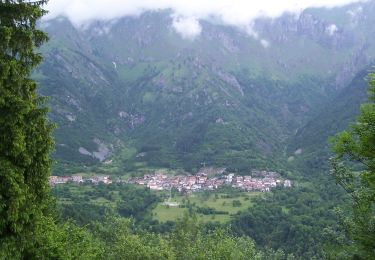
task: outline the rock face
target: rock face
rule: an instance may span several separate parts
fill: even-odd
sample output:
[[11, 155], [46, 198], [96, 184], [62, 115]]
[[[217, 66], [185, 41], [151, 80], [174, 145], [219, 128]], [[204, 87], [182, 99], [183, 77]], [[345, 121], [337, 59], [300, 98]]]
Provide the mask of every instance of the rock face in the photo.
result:
[[87, 148], [81, 147], [78, 149], [79, 153], [83, 155], [90, 156], [102, 162], [109, 156], [111, 152], [109, 147], [101, 141], [99, 139], [95, 138], [93, 141], [96, 145], [97, 143], [97, 151], [93, 151], [91, 152], [86, 149]]
[[366, 54], [366, 49], [370, 47], [369, 45], [363, 45], [353, 52], [348, 62], [344, 63], [340, 71], [336, 76], [335, 81], [335, 85], [339, 88], [346, 85], [356, 74], [358, 72], [358, 68], [362, 68], [363, 64], [367, 64], [370, 62], [370, 58]]
[[257, 39], [242, 30], [202, 21], [202, 34], [194, 41], [185, 41], [171, 29], [171, 18], [168, 12], [147, 13], [137, 17], [125, 17], [109, 23], [96, 22], [83, 30], [74, 28], [69, 21], [62, 19], [50, 21], [46, 29], [52, 39], [42, 50], [46, 60], [35, 73], [35, 77], [40, 81], [42, 95], [50, 96], [51, 120], [59, 124], [55, 134], [58, 145], [55, 156], [62, 163], [93, 164], [102, 162], [113, 155], [126, 167], [131, 164], [170, 167], [199, 167], [203, 160], [213, 165], [229, 167], [257, 167], [277, 161], [283, 156], [283, 150], [296, 131], [315, 117], [321, 107], [325, 105], [346, 86], [358, 71], [370, 63], [375, 54], [374, 2], [334, 9], [306, 10], [298, 16], [285, 15], [276, 19], [260, 19], [255, 21], [253, 29], [258, 34]]
[[[267, 37], [271, 42], [279, 44], [284, 44], [295, 40], [296, 37], [304, 37], [317, 43], [326, 48], [337, 50], [354, 47], [356, 44], [355, 39], [356, 37], [351, 28], [346, 25], [341, 26], [321, 18], [317, 15], [304, 10], [298, 17], [290, 15], [286, 15], [278, 19], [271, 23], [267, 20], [261, 20], [256, 23], [256, 28], [264, 34], [268, 36]], [[347, 15], [348, 22], [351, 16]]]

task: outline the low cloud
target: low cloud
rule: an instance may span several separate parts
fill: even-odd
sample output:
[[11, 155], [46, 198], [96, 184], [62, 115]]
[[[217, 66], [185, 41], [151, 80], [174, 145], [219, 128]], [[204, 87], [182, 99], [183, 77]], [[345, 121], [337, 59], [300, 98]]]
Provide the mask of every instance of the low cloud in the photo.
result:
[[363, 8], [360, 6], [356, 8], [348, 11], [347, 12], [351, 17], [355, 17], [362, 13], [363, 12]]
[[338, 28], [335, 24], [330, 24], [332, 25], [327, 26], [326, 31], [327, 34], [331, 36], [335, 34], [337, 32]]
[[265, 40], [266, 39], [261, 39], [260, 41], [261, 45], [265, 48], [268, 48], [270, 44], [269, 41]]
[[175, 17], [173, 20], [172, 26], [175, 30], [178, 33], [184, 38], [186, 39], [193, 40], [198, 36], [199, 36], [202, 30], [201, 26], [199, 22], [196, 18], [192, 17]]
[[323, 7], [330, 8], [345, 5], [356, 2], [365, 2], [366, 0], [288, 0], [281, 1], [267, 0], [260, 1], [238, 0], [136, 0], [71, 0], [50, 0], [47, 6], [49, 13], [45, 19], [52, 19], [60, 16], [64, 16], [68, 18], [77, 26], [82, 26], [89, 23], [94, 20], [102, 20], [106, 21], [126, 16], [136, 16], [148, 11], [155, 11], [168, 9], [172, 11], [173, 21], [172, 27], [186, 39], [193, 39], [199, 35], [201, 31], [199, 20], [206, 20], [214, 18], [221, 21], [224, 24], [239, 27], [243, 29], [253, 36], [257, 37], [256, 33], [251, 29], [251, 25], [255, 18], [266, 17], [274, 18], [279, 16], [286, 12], [291, 13], [298, 13], [309, 7]]

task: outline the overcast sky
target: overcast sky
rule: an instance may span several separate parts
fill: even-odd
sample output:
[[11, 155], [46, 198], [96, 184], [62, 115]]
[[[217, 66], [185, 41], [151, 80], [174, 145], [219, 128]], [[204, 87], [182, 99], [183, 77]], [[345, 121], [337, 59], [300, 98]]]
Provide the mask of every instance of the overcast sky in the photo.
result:
[[110, 20], [124, 16], [137, 15], [147, 11], [166, 9], [172, 10], [173, 24], [173, 28], [185, 38], [193, 38], [200, 34], [201, 31], [200, 20], [208, 19], [213, 17], [220, 20], [225, 24], [241, 27], [248, 30], [250, 34], [252, 33], [250, 25], [255, 18], [263, 16], [270, 17], [276, 17], [281, 15], [286, 12], [297, 13], [308, 7], [325, 7], [329, 8], [348, 4], [356, 2], [365, 2], [360, 0], [260, 0], [256, 1], [248, 0], [50, 0], [47, 6], [49, 12], [47, 19], [55, 18], [62, 15], [68, 17], [74, 24], [78, 26], [86, 24], [95, 19], [106, 20]]

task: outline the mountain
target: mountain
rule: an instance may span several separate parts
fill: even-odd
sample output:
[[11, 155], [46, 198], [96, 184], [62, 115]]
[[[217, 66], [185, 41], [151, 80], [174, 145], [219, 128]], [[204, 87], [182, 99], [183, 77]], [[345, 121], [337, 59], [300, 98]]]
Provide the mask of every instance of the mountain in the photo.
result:
[[374, 1], [331, 9], [307, 9], [297, 16], [286, 14], [276, 19], [259, 19], [254, 22], [253, 30], [258, 34], [253, 36], [237, 28], [225, 26], [217, 21], [201, 21], [202, 34], [194, 40], [184, 39], [172, 29], [172, 19], [169, 11], [149, 12], [136, 17], [126, 17], [109, 22], [97, 21], [82, 28], [76, 28], [65, 18], [46, 21], [40, 25], [50, 36], [50, 42], [41, 49], [45, 57], [44, 63], [32, 75], [41, 85], [40, 93], [50, 97], [50, 119], [57, 123], [55, 157], [58, 162], [56, 172], [69, 172], [87, 166], [98, 166], [115, 173], [153, 167], [181, 168], [192, 170], [203, 165], [222, 166], [238, 171], [245, 171], [252, 168], [283, 168], [292, 150], [299, 149], [300, 139], [305, 140], [304, 133], [308, 134], [308, 126], [322, 115], [321, 107], [332, 107], [332, 101], [347, 90], [347, 86], [357, 73], [370, 64], [375, 53]]
[[359, 115], [360, 105], [367, 101], [367, 90], [368, 86], [367, 77], [368, 73], [372, 71], [372, 65], [367, 68], [359, 72], [352, 81], [333, 98], [326, 105], [322, 107], [320, 112], [304, 126], [299, 129], [288, 146], [288, 154], [291, 156], [290, 159], [295, 158], [301, 161], [305, 164], [309, 164], [311, 168], [319, 168], [329, 156], [330, 152], [328, 139], [347, 128], [354, 122], [356, 117]]

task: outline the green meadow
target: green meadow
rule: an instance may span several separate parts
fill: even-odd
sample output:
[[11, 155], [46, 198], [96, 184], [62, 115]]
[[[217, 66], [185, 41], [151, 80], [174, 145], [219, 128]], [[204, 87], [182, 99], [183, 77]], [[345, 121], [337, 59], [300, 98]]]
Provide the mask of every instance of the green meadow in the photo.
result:
[[[260, 195], [260, 192], [235, 192], [231, 193], [219, 192], [199, 192], [187, 195], [175, 195], [170, 201], [179, 203], [179, 206], [169, 206], [164, 204], [164, 202], [159, 202], [152, 212], [153, 218], [161, 222], [171, 221], [175, 221], [183, 216], [184, 212], [193, 211], [196, 213], [198, 220], [204, 223], [209, 222], [217, 222], [224, 223], [230, 220], [232, 216], [252, 206], [252, 199]], [[200, 213], [201, 209], [206, 209], [209, 208], [213, 210], [207, 214]]]

